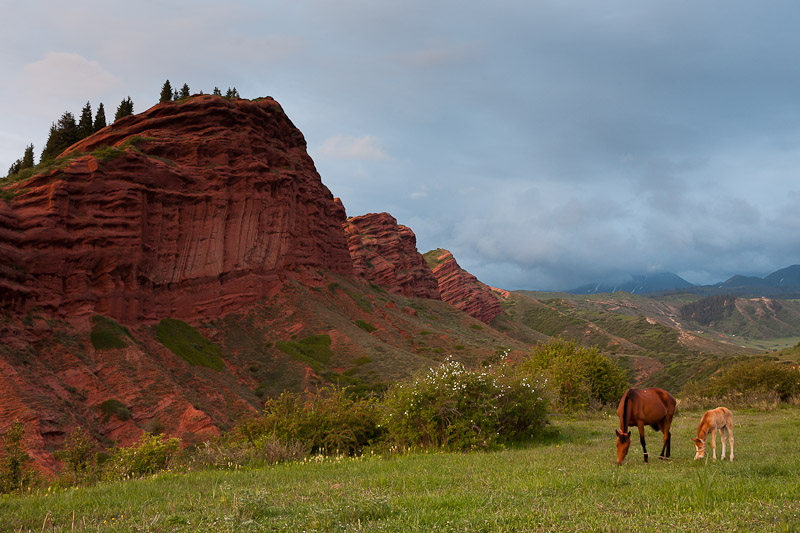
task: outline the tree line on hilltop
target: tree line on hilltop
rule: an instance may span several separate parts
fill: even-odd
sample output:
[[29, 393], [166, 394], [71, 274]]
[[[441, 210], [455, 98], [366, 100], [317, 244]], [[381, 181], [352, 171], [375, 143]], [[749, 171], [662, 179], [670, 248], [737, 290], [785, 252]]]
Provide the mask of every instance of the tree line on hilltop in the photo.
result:
[[[64, 112], [58, 120], [51, 124], [49, 135], [41, 154], [39, 164], [46, 164], [52, 162], [62, 152], [70, 146], [107, 126], [107, 122], [104, 104], [100, 103], [94, 116], [91, 104], [88, 100], [81, 112], [80, 118], [76, 119], [75, 115], [69, 111]], [[9, 168], [6, 178], [20, 174], [24, 170], [36, 167], [34, 159], [34, 146], [31, 144], [26, 147], [23, 157], [15, 161]], [[180, 100], [191, 96], [188, 84], [184, 83], [180, 90], [172, 88], [170, 81], [166, 80], [162, 88], [159, 103]], [[133, 102], [129, 95], [121, 101], [114, 116], [114, 122], [126, 116], [133, 115]], [[229, 88], [224, 96], [228, 98], [241, 98], [235, 87]], [[219, 96], [223, 96], [222, 92], [218, 87], [214, 87], [212, 94]]]

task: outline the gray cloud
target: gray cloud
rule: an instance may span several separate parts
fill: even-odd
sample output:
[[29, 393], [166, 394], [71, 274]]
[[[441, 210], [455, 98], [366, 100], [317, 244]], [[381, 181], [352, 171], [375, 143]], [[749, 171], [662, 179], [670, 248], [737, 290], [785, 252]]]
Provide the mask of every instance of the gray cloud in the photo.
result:
[[[40, 152], [49, 126], [65, 109], [77, 114], [85, 101], [104, 102], [111, 116], [122, 97], [131, 96], [138, 112], [156, 103], [163, 79], [204, 91], [235, 86], [244, 97], [275, 96], [304, 134], [324, 182], [353, 215], [386, 210], [415, 231], [420, 249], [449, 247], [461, 264], [487, 283], [506, 288], [565, 288], [608, 275], [664, 269], [701, 284], [718, 281], [737, 273], [762, 275], [799, 261], [797, 240], [800, 154], [800, 68], [795, 59], [800, 37], [794, 27], [800, 5], [784, 0], [762, 6], [742, 0], [720, 3], [617, 0], [600, 4], [588, 0], [528, 2], [505, 0], [488, 4], [412, 0], [399, 4], [363, 0], [283, 2], [232, 1], [226, 4], [199, 0], [188, 7], [184, 2], [141, 2], [121, 8], [94, 0], [77, 6], [54, 2], [16, 3], [2, 8], [3, 20], [19, 20], [0, 33], [0, 64], [10, 81], [0, 88], [0, 173], [32, 142]], [[73, 67], [60, 72], [53, 58], [73, 59]]]

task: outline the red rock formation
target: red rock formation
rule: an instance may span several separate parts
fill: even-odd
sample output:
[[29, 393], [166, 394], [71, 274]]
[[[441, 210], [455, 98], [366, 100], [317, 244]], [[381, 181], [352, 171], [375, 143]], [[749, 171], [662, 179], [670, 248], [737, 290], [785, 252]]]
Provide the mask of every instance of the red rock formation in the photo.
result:
[[372, 213], [361, 216], [349, 218], [343, 226], [356, 274], [392, 292], [409, 297], [440, 299], [439, 290], [436, 280], [416, 246], [416, 237], [411, 229], [402, 225], [398, 225], [396, 219], [387, 213]]
[[305, 140], [275, 101], [269, 98], [253, 101], [207, 96], [156, 105], [144, 113], [124, 118], [66, 150], [58, 166], [5, 189], [17, 195], [7, 204], [0, 198], [0, 309], [20, 313], [35, 309], [72, 320], [99, 313], [129, 324], [170, 316], [187, 320], [218, 316], [275, 292], [287, 277], [317, 276], [319, 268], [341, 273], [352, 273], [352, 265], [341, 226], [346, 215], [322, 183], [306, 150]]
[[482, 283], [473, 275], [461, 268], [448, 250], [438, 249], [426, 253], [425, 257], [437, 280], [442, 300], [451, 304], [484, 323], [490, 324], [493, 319], [502, 312], [502, 305], [495, 294], [496, 290]]

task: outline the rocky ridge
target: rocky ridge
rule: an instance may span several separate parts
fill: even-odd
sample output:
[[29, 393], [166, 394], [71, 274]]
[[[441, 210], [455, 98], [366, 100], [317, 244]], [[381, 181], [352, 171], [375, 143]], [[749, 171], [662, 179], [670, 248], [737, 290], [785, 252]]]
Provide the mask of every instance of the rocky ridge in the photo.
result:
[[437, 281], [442, 300], [456, 307], [483, 322], [489, 325], [503, 310], [498, 295], [502, 296], [505, 291], [494, 289], [482, 283], [473, 275], [461, 268], [456, 261], [451, 252], [441, 249], [428, 251], [424, 256]]
[[409, 227], [397, 224], [397, 220], [388, 213], [372, 213], [348, 218], [343, 226], [355, 273], [371, 282], [395, 293], [410, 297], [440, 299], [438, 284], [434, 275], [417, 249], [416, 237]]

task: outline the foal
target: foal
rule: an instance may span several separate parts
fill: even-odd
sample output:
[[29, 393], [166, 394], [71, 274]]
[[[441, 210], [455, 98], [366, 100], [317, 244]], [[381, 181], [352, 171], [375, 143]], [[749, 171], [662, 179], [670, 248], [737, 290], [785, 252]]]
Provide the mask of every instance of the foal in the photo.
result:
[[703, 415], [697, 430], [697, 438], [690, 439], [695, 442], [696, 451], [695, 460], [704, 458], [706, 450], [706, 442], [709, 432], [711, 436], [713, 460], [716, 460], [716, 431], [719, 430], [721, 436], [722, 446], [722, 454], [721, 459], [725, 460], [725, 435], [726, 433], [730, 444], [730, 461], [734, 461], [734, 444], [732, 414], [726, 407], [719, 407], [715, 409], [706, 411]]

